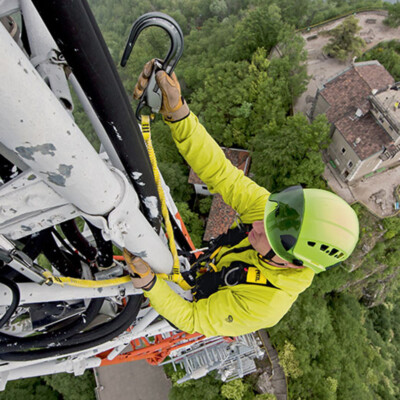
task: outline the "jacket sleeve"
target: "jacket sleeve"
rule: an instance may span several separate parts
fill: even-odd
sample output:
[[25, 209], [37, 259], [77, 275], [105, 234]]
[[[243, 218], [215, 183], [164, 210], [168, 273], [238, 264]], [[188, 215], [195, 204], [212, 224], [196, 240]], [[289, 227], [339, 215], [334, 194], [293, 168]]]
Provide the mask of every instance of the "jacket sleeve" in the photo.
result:
[[196, 302], [190, 302], [182, 298], [171, 289], [165, 281], [157, 279], [155, 286], [145, 294], [150, 300], [152, 307], [181, 330], [190, 333], [196, 332], [209, 336], [237, 336], [275, 325], [286, 313], [297, 298], [297, 295], [291, 295], [281, 290], [251, 285], [239, 285], [235, 287], [221, 289], [206, 299], [202, 299]]
[[252, 222], [256, 219], [263, 213], [265, 205], [269, 192], [244, 175], [242, 171], [232, 165], [230, 161], [226, 159], [225, 155], [222, 150], [199, 122], [197, 118], [192, 112], [188, 117], [181, 121], [173, 123], [166, 123], [170, 126], [173, 138], [180, 152], [202, 181], [207, 185], [210, 192], [221, 194], [225, 202], [241, 215], [244, 222]]

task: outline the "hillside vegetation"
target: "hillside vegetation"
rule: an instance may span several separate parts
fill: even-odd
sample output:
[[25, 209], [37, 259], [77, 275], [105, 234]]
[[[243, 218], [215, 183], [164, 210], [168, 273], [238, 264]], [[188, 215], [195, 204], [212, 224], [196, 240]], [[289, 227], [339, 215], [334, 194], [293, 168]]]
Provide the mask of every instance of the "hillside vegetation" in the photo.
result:
[[[359, 7], [382, 7], [382, 2], [315, 1], [311, 0], [255, 1], [146, 1], [138, 3], [122, 1], [116, 6], [107, 1], [93, 0], [92, 4], [112, 52], [117, 62], [132, 21], [142, 13], [154, 10], [167, 12], [179, 22], [185, 34], [185, 52], [176, 70], [189, 105], [219, 144], [249, 149], [252, 153], [251, 173], [256, 181], [273, 191], [294, 184], [316, 187], [326, 187], [321, 175], [324, 168], [320, 152], [329, 145], [329, 127], [324, 116], [310, 124], [303, 114], [292, 115], [292, 106], [295, 98], [301, 94], [308, 83], [302, 37], [295, 35], [295, 29], [346, 13]], [[292, 309], [277, 326], [268, 330], [287, 370], [290, 399], [304, 399], [395, 399], [400, 397], [398, 372], [400, 365], [399, 338], [400, 329], [398, 272], [400, 263], [400, 229], [397, 217], [379, 221], [357, 204], [356, 209], [361, 221], [361, 240], [353, 257], [341, 266], [317, 277], [312, 287], [300, 296]], [[176, 199], [189, 204], [192, 211], [198, 212], [191, 188], [186, 185], [187, 167], [176, 152], [166, 128], [160, 120], [153, 125], [155, 144], [162, 171]], [[121, 71], [127, 90], [131, 92], [143, 64], [150, 58], [163, 56], [170, 42], [156, 29], [148, 29], [133, 51], [128, 67]], [[181, 388], [174, 386], [170, 399], [189, 398], [196, 399], [255, 398], [250, 389], [238, 397], [224, 397], [217, 383], [215, 389], [201, 390], [204, 384], [199, 382]], [[269, 53], [279, 41], [282, 58], [268, 58]], [[207, 379], [207, 386], [212, 386], [212, 379]], [[130, 12], [125, 11], [129, 2]]]

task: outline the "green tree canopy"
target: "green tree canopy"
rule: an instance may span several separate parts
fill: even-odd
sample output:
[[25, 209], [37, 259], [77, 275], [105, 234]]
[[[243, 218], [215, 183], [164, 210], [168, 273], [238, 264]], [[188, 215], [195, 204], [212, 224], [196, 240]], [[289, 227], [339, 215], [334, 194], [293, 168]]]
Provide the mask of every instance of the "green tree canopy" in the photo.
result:
[[61, 395], [57, 392], [52, 390], [52, 388], [46, 385], [40, 377], [34, 378], [29, 378], [12, 381], [8, 382], [4, 391], [0, 392], [0, 400], [61, 400]]
[[[192, 96], [191, 107], [215, 139], [222, 145], [249, 148], [251, 138], [258, 135], [270, 121], [276, 121], [280, 124], [284, 123], [288, 111], [292, 102], [291, 90], [300, 93], [299, 86], [291, 86], [288, 76], [292, 74], [293, 68], [288, 63], [289, 57], [270, 61], [266, 57], [266, 51], [260, 47], [253, 55], [251, 63], [245, 61], [233, 62], [233, 61], [217, 64], [209, 73], [205, 79], [203, 88], [198, 89]], [[273, 65], [270, 76], [270, 65]]]
[[384, 21], [385, 24], [390, 27], [395, 28], [399, 26], [400, 24], [400, 3], [398, 2], [397, 2], [393, 4], [387, 4], [386, 6], [388, 10], [388, 16]]
[[329, 43], [323, 48], [324, 52], [333, 57], [337, 58], [342, 61], [344, 61], [352, 57], [361, 55], [362, 49], [365, 45], [365, 43], [363, 39], [356, 34], [362, 29], [358, 24], [358, 20], [353, 16], [352, 16], [345, 19], [342, 24], [331, 30], [326, 32], [326, 35], [332, 36]]
[[194, 212], [190, 210], [188, 204], [183, 202], [177, 202], [176, 205], [183, 220], [187, 228], [190, 233], [192, 241], [197, 248], [201, 247], [202, 239], [204, 233], [204, 229], [203, 224], [198, 215]]
[[269, 2], [263, 2], [259, 7], [249, 10], [242, 21], [238, 24], [235, 39], [235, 47], [237, 56], [241, 59], [251, 60], [252, 54], [261, 46], [269, 52], [275, 44], [276, 45], [278, 36], [282, 28], [283, 24], [281, 16], [281, 9], [276, 5]]
[[329, 143], [329, 126], [324, 115], [318, 117], [310, 124], [303, 114], [298, 113], [288, 118], [283, 125], [279, 125], [274, 121], [269, 124], [255, 137], [252, 170], [255, 174], [255, 178], [257, 182], [271, 191], [280, 190], [288, 186], [299, 184], [309, 187], [325, 187], [320, 177], [325, 167], [322, 159], [321, 150], [327, 147]]
[[45, 376], [44, 379], [47, 384], [62, 395], [63, 400], [95, 400], [96, 398], [94, 390], [95, 386], [95, 381], [94, 376], [92, 371], [86, 371], [83, 375], [79, 376], [74, 376], [73, 374], [67, 373], [58, 374]]
[[[224, 400], [220, 393], [220, 390], [222, 383], [221, 381], [217, 380], [210, 374], [200, 379], [188, 381], [182, 384], [177, 384], [175, 379], [173, 377], [173, 385], [168, 395], [169, 400], [185, 400], [189, 399], [194, 400]], [[181, 377], [185, 374], [179, 374], [181, 375], [176, 377]]]
[[253, 392], [249, 384], [244, 383], [241, 379], [237, 379], [224, 383], [221, 387], [221, 394], [225, 399], [232, 400], [241, 400], [247, 397], [253, 398]]
[[280, 57], [272, 58], [270, 66], [268, 71], [270, 76], [275, 80], [282, 78], [287, 82], [287, 91], [285, 94], [287, 98], [286, 103], [291, 104], [306, 90], [309, 78], [307, 74], [307, 67], [306, 63], [307, 57], [307, 53], [304, 48], [305, 42], [303, 38], [295, 32], [293, 27], [285, 25], [282, 29], [277, 39], [278, 41], [278, 48], [281, 55]]

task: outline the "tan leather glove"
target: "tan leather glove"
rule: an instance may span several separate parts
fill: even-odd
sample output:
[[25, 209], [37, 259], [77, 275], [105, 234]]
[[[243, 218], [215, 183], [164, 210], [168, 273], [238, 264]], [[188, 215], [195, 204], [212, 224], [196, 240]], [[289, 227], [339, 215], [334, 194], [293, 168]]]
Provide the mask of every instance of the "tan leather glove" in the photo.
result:
[[[190, 111], [186, 102], [182, 97], [180, 85], [175, 73], [173, 73], [171, 77], [164, 71], [158, 71], [156, 75], [157, 84], [158, 84], [162, 92], [163, 99], [160, 113], [164, 116], [165, 120], [172, 122], [176, 122], [185, 118], [189, 115]], [[153, 59], [146, 64], [140, 75], [137, 83], [135, 87], [133, 97], [139, 100], [147, 86], [150, 75], [151, 75], [155, 60]]]
[[133, 95], [134, 99], [139, 100], [143, 94], [144, 91], [148, 84], [148, 81], [152, 72], [153, 67], [154, 65], [155, 59], [153, 59], [148, 62], [145, 65], [142, 71], [139, 76], [138, 80], [135, 86]]
[[132, 254], [124, 247], [123, 253], [126, 263], [131, 275], [133, 284], [135, 288], [139, 289], [148, 290], [152, 287], [155, 281], [156, 277], [154, 273], [151, 269], [149, 265], [139, 257]]

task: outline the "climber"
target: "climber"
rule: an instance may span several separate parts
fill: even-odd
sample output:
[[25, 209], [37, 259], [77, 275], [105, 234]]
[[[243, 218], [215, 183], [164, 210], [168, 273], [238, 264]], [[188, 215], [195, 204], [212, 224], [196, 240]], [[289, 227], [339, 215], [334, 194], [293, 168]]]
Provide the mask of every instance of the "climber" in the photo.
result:
[[[124, 256], [133, 275], [132, 280], [135, 287], [143, 289], [153, 308], [178, 328], [189, 333], [197, 332], [209, 336], [237, 336], [275, 325], [286, 314], [301, 292], [311, 285], [314, 275], [348, 258], [357, 243], [359, 231], [358, 219], [354, 211], [343, 199], [328, 191], [317, 189], [306, 189], [296, 186], [271, 194], [247, 177], [227, 160], [223, 152], [190, 110], [182, 97], [179, 83], [174, 73], [170, 78], [163, 70], [155, 75], [163, 97], [161, 112], [166, 123], [170, 127], [173, 138], [180, 152], [211, 192], [221, 194], [225, 202], [237, 212], [243, 224], [250, 224], [248, 234], [239, 226], [229, 230], [240, 234], [226, 235], [216, 241], [216, 251], [202, 264], [214, 266], [207, 272], [195, 278], [193, 303], [185, 300], [172, 290], [164, 280], [157, 278], [149, 265], [139, 258], [125, 250]], [[134, 91], [134, 97], [138, 100], [146, 87], [153, 65], [152, 60], [145, 65]], [[229, 243], [228, 236], [234, 238]]]

